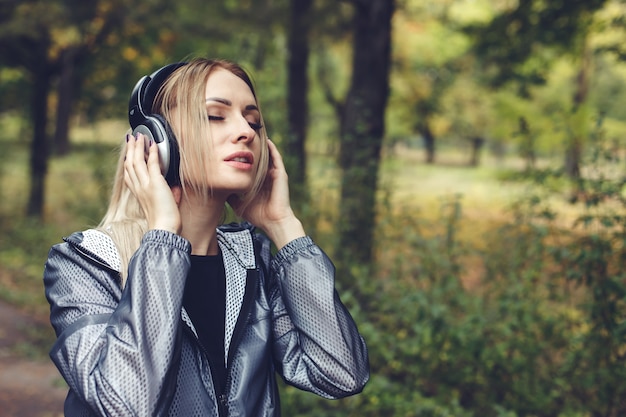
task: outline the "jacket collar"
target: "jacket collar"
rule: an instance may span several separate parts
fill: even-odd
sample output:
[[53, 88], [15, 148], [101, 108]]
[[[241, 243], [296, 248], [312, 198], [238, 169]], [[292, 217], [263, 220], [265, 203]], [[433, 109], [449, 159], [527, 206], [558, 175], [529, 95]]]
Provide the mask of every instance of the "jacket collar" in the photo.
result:
[[[119, 273], [121, 268], [121, 259], [115, 243], [109, 235], [97, 229], [89, 229], [84, 231], [74, 233], [68, 237], [64, 238], [64, 240], [79, 250], [85, 255], [109, 269]], [[217, 230], [217, 234], [218, 242], [222, 251], [227, 250], [232, 254], [240, 265], [246, 269], [256, 269], [256, 263], [252, 234], [254, 227], [248, 223], [233, 223], [220, 226]]]
[[[225, 352], [227, 361], [232, 345], [236, 345], [240, 338], [236, 330], [242, 328], [254, 298], [254, 291], [258, 274], [254, 246], [253, 233], [254, 227], [248, 223], [224, 225], [218, 228], [217, 233], [218, 243], [223, 254], [225, 271], [229, 278], [226, 282], [227, 286], [226, 297]], [[77, 232], [64, 239], [82, 253], [104, 267], [119, 274], [121, 263], [119, 253], [111, 237], [104, 232], [94, 229], [90, 229], [82, 232]], [[195, 334], [195, 329], [187, 313], [183, 307], [182, 312], [182, 319]]]
[[218, 228], [217, 233], [218, 244], [223, 253], [229, 251], [235, 258], [240, 265], [247, 270], [252, 269], [256, 269], [256, 260], [254, 250], [253, 236], [251, 227], [245, 227], [234, 228], [232, 224], [227, 226]]

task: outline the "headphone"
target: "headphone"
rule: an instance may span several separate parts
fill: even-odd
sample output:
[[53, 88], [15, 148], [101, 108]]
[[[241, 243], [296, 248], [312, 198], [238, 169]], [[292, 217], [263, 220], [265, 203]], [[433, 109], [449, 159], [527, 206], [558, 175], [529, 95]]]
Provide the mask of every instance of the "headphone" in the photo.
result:
[[180, 158], [177, 140], [169, 124], [161, 115], [153, 113], [154, 100], [160, 88], [167, 78], [177, 69], [186, 65], [186, 61], [167, 65], [140, 79], [135, 86], [130, 96], [128, 111], [129, 122], [134, 135], [141, 132], [157, 145], [161, 172], [170, 186], [180, 185], [179, 168]]

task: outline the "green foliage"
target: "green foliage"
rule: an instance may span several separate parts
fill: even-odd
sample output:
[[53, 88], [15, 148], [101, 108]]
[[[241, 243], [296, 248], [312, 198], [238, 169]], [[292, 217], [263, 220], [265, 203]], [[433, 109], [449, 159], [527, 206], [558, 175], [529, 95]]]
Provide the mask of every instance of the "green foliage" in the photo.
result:
[[493, 85], [500, 85], [513, 80], [523, 84], [536, 84], [544, 81], [547, 60], [537, 49], [541, 47], [556, 48], [562, 51], [573, 51], [591, 25], [593, 13], [604, 5], [607, 0], [563, 0], [547, 2], [536, 0], [506, 3], [503, 10], [487, 23], [467, 25], [466, 31], [475, 38], [475, 51], [484, 63], [487, 75]]
[[479, 236], [462, 234], [464, 220], [460, 196], [443, 201], [438, 221], [429, 220], [412, 206], [399, 207], [384, 203], [377, 231], [379, 259], [374, 271], [364, 266], [352, 268], [357, 281], [340, 290], [369, 345], [372, 378], [362, 395], [331, 403], [283, 386], [283, 408], [286, 414], [298, 416], [485, 416], [489, 417], [556, 416], [620, 416], [625, 414], [626, 381], [624, 363], [626, 352], [626, 278], [623, 267], [626, 256], [626, 227], [624, 185], [614, 153], [599, 127], [589, 140], [592, 145], [581, 182], [574, 187], [580, 216], [572, 223], [551, 206], [555, 196], [571, 194], [560, 171], [543, 170], [525, 178], [552, 186], [521, 198], [510, 207], [510, 218]]
[[553, 248], [555, 260], [562, 265], [564, 275], [573, 285], [584, 290], [587, 295], [580, 303], [579, 308], [585, 318], [584, 329], [576, 335], [565, 359], [564, 368], [571, 382], [570, 390], [573, 403], [595, 415], [612, 416], [626, 414], [626, 404], [623, 400], [626, 396], [626, 370], [623, 365], [626, 358], [626, 275], [623, 268], [626, 257], [626, 218], [624, 214], [626, 199], [623, 193], [625, 181], [618, 166], [622, 163], [613, 151], [612, 144], [607, 141], [600, 123], [592, 135], [587, 174], [578, 181], [575, 189], [576, 197], [572, 200], [584, 206], [585, 212], [577, 219], [567, 244]]
[[[578, 182], [572, 186], [561, 170], [528, 168], [502, 177], [505, 186], [522, 180], [540, 184], [544, 189], [520, 199], [501, 220], [485, 210], [486, 233], [467, 220], [460, 195], [444, 201], [436, 219], [416, 209], [414, 202], [399, 206], [382, 198], [376, 232], [375, 264], [349, 266], [355, 281], [340, 281], [340, 294], [356, 319], [370, 349], [372, 379], [361, 395], [338, 401], [323, 400], [290, 387], [281, 387], [283, 414], [290, 416], [364, 416], [547, 417], [620, 416], [626, 414], [626, 275], [626, 224], [622, 160], [617, 159], [625, 130], [622, 91], [626, 75], [617, 58], [600, 51], [593, 55], [596, 73], [590, 83], [589, 108], [578, 114], [571, 113], [576, 63], [559, 57], [559, 49], [537, 45], [571, 45], [585, 29], [591, 11], [603, 1], [572, 2], [573, 7], [562, 7], [564, 2], [494, 2], [475, 0], [433, 2], [406, 0], [394, 19], [394, 67], [388, 126], [390, 136], [416, 139], [417, 114], [426, 115], [436, 136], [477, 131], [518, 150], [527, 158], [560, 152], [572, 129], [585, 136], [590, 156]], [[130, 87], [137, 77], [170, 60], [198, 54], [233, 58], [254, 71], [271, 136], [280, 143], [285, 124], [284, 20], [287, 1], [213, 3], [191, 0], [167, 5], [159, 0], [136, 6], [127, 1], [101, 2], [102, 6], [118, 4], [134, 12], [84, 66], [83, 98], [77, 113], [90, 119], [107, 113], [122, 117]], [[106, 131], [96, 141], [79, 142], [70, 157], [52, 160], [46, 223], [31, 221], [16, 214], [24, 204], [27, 123], [2, 123], [0, 163], [0, 296], [44, 315], [47, 309], [41, 285], [41, 272], [49, 246], [71, 231], [98, 222], [106, 202], [113, 157], [108, 139], [122, 136], [122, 130]], [[335, 153], [339, 127], [326, 100], [343, 96], [349, 84], [349, 49], [345, 43], [351, 6], [328, 1], [317, 3], [312, 75], [310, 160]], [[337, 209], [338, 175], [335, 167], [318, 162], [312, 168], [319, 192], [302, 213], [324, 248], [334, 252]], [[24, 111], [25, 73], [4, 67], [0, 73], [1, 107]], [[465, 21], [499, 30], [484, 30], [484, 59], [503, 64], [476, 74], [477, 56], [469, 51], [468, 38], [456, 27]], [[482, 76], [520, 81], [524, 98], [511, 85], [494, 92], [481, 87]], [[551, 204], [565, 196], [580, 215], [574, 223]], [[421, 178], [417, 175], [397, 181], [415, 202]], [[607, 115], [605, 123], [590, 133], [587, 124], [594, 111]], [[491, 18], [496, 3], [503, 7], [519, 4], [519, 10], [505, 10], [495, 20]], [[77, 29], [70, 26], [54, 40], [72, 41]], [[417, 173], [403, 165], [396, 175]], [[453, 170], [447, 166], [434, 175], [443, 177]], [[550, 15], [558, 17], [556, 24], [543, 24]], [[520, 129], [520, 116], [528, 122], [527, 130]], [[45, 335], [32, 335], [38, 347]], [[541, 34], [538, 44], [527, 40]], [[19, 347], [31, 355], [32, 346]], [[528, 86], [539, 81], [546, 83], [539, 87]]]
[[[619, 416], [625, 413], [622, 399], [626, 397], [624, 362], [626, 339], [626, 291], [623, 267], [626, 256], [626, 223], [620, 164], [600, 124], [588, 142], [593, 143], [581, 182], [570, 188], [557, 170], [528, 171], [527, 177], [507, 177], [507, 181], [533, 180], [551, 187], [519, 200], [500, 223], [488, 218], [490, 227], [485, 233], [476, 233], [463, 210], [464, 196], [453, 196], [442, 201], [438, 218], [433, 219], [410, 203], [399, 206], [381, 189], [377, 231], [377, 264], [352, 266], [355, 282], [340, 282], [340, 293], [369, 345], [372, 378], [362, 394], [338, 401], [329, 401], [282, 385], [282, 413], [292, 416], [365, 416], [502, 417], [543, 416], [580, 417], [590, 415]], [[13, 187], [25, 173], [16, 168], [24, 159], [26, 145], [2, 137], [10, 156], [3, 156], [3, 167], [0, 254], [0, 297], [44, 315], [47, 309], [41, 285], [41, 271], [49, 246], [74, 229], [93, 223], [102, 213], [113, 154], [102, 149], [114, 147], [80, 132], [82, 140], [69, 157], [54, 159], [50, 221], [45, 224], [16, 217], [8, 203], [21, 204]], [[575, 197], [582, 216], [572, 225], [550, 206], [554, 195]], [[320, 222], [319, 242], [332, 241], [327, 225], [334, 221], [333, 199], [320, 192], [321, 217], [309, 219]], [[37, 355], [50, 345], [52, 336], [40, 330], [32, 335], [33, 343], [17, 346], [24, 355]], [[323, 162], [316, 162], [317, 169], [336, 179]], [[4, 132], [20, 129], [5, 119]], [[101, 126], [95, 131], [107, 138], [111, 132]], [[67, 187], [79, 178], [84, 187]], [[8, 168], [13, 180], [6, 181]], [[398, 176], [405, 168], [395, 167]]]
[[[85, 141], [85, 135], [77, 142], [76, 152], [64, 158], [56, 158], [51, 165], [52, 174], [47, 184], [51, 192], [45, 220], [26, 218], [19, 214], [26, 202], [27, 176], [26, 165], [28, 146], [20, 131], [22, 122], [18, 117], [6, 115], [0, 119], [0, 144], [4, 150], [0, 157], [0, 229], [0, 297], [13, 303], [33, 311], [37, 314], [47, 314], [48, 306], [44, 296], [41, 280], [42, 270], [50, 246], [72, 231], [87, 226], [95, 225], [103, 215], [109, 195], [109, 184], [113, 174], [114, 164], [112, 145], [99, 142], [97, 137], [90, 141]], [[106, 136], [111, 133], [103, 124], [94, 130]]]

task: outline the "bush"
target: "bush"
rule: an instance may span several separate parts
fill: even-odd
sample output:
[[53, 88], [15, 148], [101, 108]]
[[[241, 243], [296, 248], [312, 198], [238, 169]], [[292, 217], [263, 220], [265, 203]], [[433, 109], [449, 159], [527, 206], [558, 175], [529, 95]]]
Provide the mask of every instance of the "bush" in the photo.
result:
[[[518, 200], [505, 221], [486, 220], [490, 226], [485, 233], [477, 233], [474, 222], [464, 217], [459, 195], [444, 201], [437, 219], [432, 219], [412, 207], [385, 206], [377, 227], [377, 262], [373, 265], [352, 265], [353, 282], [339, 282], [341, 297], [355, 317], [370, 349], [372, 377], [363, 394], [339, 401], [327, 401], [289, 387], [281, 387], [283, 413], [288, 416], [515, 417], [582, 417], [593, 416], [614, 417], [626, 415], [626, 269], [626, 202], [623, 196], [624, 182], [616, 155], [606, 152], [600, 134], [593, 144], [584, 177], [577, 181], [567, 197], [582, 214], [572, 225], [549, 206], [566, 188], [559, 171], [545, 170], [530, 177], [551, 187]], [[10, 189], [0, 189], [6, 198], [0, 216], [2, 235], [0, 250], [0, 297], [18, 304], [30, 306], [42, 315], [47, 309], [41, 285], [41, 272], [49, 246], [78, 225], [97, 221], [104, 207], [109, 154], [94, 146], [52, 165], [58, 174], [51, 185], [56, 191], [77, 177], [90, 185], [64, 194], [71, 201], [55, 200], [55, 221], [44, 224], [20, 217], [13, 212], [20, 203]], [[318, 241], [323, 241], [333, 213], [321, 213]], [[316, 200], [329, 211], [333, 202]], [[4, 183], [14, 187], [19, 178]], [[4, 162], [18, 163], [5, 157]]]
[[[370, 349], [372, 379], [362, 395], [339, 402], [328, 402], [284, 387], [284, 414], [295, 416], [376, 416], [541, 417], [626, 416], [626, 271], [626, 220], [621, 177], [598, 175], [618, 161], [592, 158], [590, 171], [596, 174], [576, 183], [576, 194], [589, 197], [576, 200], [581, 214], [571, 226], [549, 207], [555, 189], [527, 196], [512, 206], [510, 220], [498, 225], [483, 236], [460, 240], [463, 219], [459, 197], [444, 203], [439, 221], [427, 221], [411, 208], [394, 208], [395, 214], [382, 217], [378, 233], [380, 263], [372, 274], [367, 267], [355, 268], [356, 282], [342, 290], [345, 302], [353, 312]], [[603, 166], [594, 172], [593, 163]]]

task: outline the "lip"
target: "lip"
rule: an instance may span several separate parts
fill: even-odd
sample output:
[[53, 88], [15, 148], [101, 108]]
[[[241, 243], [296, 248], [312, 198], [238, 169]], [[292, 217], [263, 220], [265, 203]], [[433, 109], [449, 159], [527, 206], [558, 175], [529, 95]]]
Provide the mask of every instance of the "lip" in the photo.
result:
[[226, 157], [224, 161], [235, 168], [247, 170], [252, 168], [254, 164], [254, 156], [252, 152], [243, 151], [239, 151], [232, 154]]

